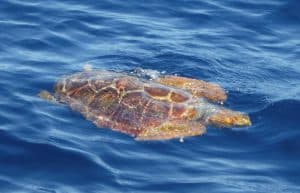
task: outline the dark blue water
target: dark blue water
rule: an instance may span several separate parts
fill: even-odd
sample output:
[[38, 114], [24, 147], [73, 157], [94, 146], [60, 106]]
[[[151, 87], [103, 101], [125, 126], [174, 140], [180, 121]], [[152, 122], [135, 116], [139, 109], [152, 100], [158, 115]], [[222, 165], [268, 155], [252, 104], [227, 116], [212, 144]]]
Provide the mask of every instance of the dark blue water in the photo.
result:
[[[101, 193], [126, 193], [155, 192], [168, 193], [205, 192], [254, 192], [293, 193], [300, 192], [300, 24], [300, 1], [296, 0], [240, 1], [236, 0], [151, 0], [147, 1], [87, 0], [1, 0], [0, 7], [0, 193]], [[225, 105], [233, 109], [249, 113], [254, 126], [244, 129], [229, 129], [223, 130], [210, 128], [205, 136], [186, 138], [183, 144], [177, 140], [146, 142], [138, 142], [123, 134], [106, 129], [97, 128], [79, 114], [71, 111], [67, 106], [51, 104], [38, 98], [37, 93], [43, 89], [51, 90], [54, 83], [60, 76], [78, 71], [87, 63], [95, 68], [125, 70], [141, 67], [219, 83], [228, 91], [229, 99]]]

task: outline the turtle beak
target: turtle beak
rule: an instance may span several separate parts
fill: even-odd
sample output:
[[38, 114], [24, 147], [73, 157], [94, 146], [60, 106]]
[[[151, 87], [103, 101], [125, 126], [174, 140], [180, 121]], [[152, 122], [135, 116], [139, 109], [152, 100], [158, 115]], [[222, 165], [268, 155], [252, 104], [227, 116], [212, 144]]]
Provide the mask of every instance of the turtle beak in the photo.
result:
[[248, 115], [243, 115], [243, 117], [242, 115], [236, 123], [236, 125], [241, 126], [251, 126], [252, 124], [250, 119]]
[[249, 116], [240, 112], [239, 112], [228, 110], [223, 109], [209, 117], [209, 123], [218, 127], [240, 127], [249, 126], [252, 124], [250, 119]]

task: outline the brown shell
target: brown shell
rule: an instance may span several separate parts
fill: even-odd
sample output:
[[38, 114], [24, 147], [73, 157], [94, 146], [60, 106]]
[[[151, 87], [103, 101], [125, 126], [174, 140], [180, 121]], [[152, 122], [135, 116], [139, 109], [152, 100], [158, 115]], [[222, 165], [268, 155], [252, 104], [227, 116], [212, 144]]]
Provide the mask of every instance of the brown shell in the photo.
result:
[[88, 119], [93, 121], [98, 127], [108, 127], [131, 135], [136, 136], [143, 130], [151, 128], [156, 128], [165, 123], [179, 120], [182, 122], [195, 119], [196, 117], [195, 110], [191, 104], [194, 99], [191, 94], [183, 90], [178, 89], [165, 86], [120, 73], [104, 71], [91, 71], [78, 73], [60, 80], [56, 85], [55, 89], [57, 98], [61, 101], [67, 103], [75, 110], [80, 112]]
[[[138, 77], [127, 74], [101, 70], [76, 73], [66, 77], [57, 82], [55, 86], [55, 98], [60, 102], [68, 104], [72, 109], [81, 113], [89, 120], [93, 121], [98, 127], [105, 127], [120, 131], [136, 137], [136, 139], [143, 140], [168, 139], [189, 136], [200, 135], [204, 133], [206, 123], [220, 127], [241, 126], [250, 126], [251, 122], [248, 116], [239, 112], [229, 110], [209, 102], [207, 100], [215, 102], [224, 101], [227, 97], [223, 89], [218, 85], [198, 80], [183, 77], [171, 76], [159, 77], [153, 81], [142, 79]], [[52, 97], [49, 93], [43, 92], [39, 95], [47, 99]]]

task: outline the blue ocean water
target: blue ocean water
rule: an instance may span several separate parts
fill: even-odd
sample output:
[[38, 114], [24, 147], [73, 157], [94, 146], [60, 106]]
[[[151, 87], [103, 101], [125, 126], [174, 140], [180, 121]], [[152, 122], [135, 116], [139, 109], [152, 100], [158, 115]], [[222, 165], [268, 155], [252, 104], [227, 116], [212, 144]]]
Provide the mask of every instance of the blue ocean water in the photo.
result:
[[[0, 7], [0, 193], [101, 193], [141, 193], [147, 192], [174, 193], [197, 192], [254, 192], [293, 193], [300, 192], [300, 12], [300, 0], [241, 1], [235, 0], [151, 0], [147, 1], [87, 0], [1, 0]], [[217, 129], [210, 127], [204, 136], [186, 138], [184, 143], [175, 140], [148, 142], [139, 142], [126, 135], [109, 130], [98, 128], [78, 114], [70, 110], [67, 106], [48, 103], [37, 97], [37, 93], [43, 89], [51, 90], [55, 81], [62, 75], [80, 71], [85, 64], [89, 64], [96, 68], [105, 69], [126, 70], [138, 67], [215, 82], [225, 88], [229, 96], [225, 106], [248, 113], [254, 125], [245, 129]]]

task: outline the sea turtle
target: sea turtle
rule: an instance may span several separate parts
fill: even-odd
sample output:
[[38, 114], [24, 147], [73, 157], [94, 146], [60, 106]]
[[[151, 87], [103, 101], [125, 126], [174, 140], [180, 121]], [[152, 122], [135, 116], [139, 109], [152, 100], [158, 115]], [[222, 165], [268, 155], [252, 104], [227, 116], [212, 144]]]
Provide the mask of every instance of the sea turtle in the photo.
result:
[[205, 125], [213, 125], [219, 127], [247, 126], [251, 125], [249, 117], [245, 114], [227, 109], [216, 103], [221, 103], [227, 99], [226, 95], [224, 91], [219, 85], [199, 80], [184, 77], [169, 75], [162, 75], [158, 76], [153, 79], [147, 79], [132, 73], [118, 72], [106, 70], [89, 70], [76, 73], [62, 78], [56, 83], [54, 88], [55, 92], [53, 96], [48, 91], [43, 91], [38, 95], [45, 99], [55, 101], [69, 105], [72, 109], [81, 113], [86, 119], [90, 120], [99, 127], [110, 128], [133, 136], [138, 140], [157, 140], [177, 138], [182, 138], [186, 136], [194, 136], [203, 134], [206, 130]]

